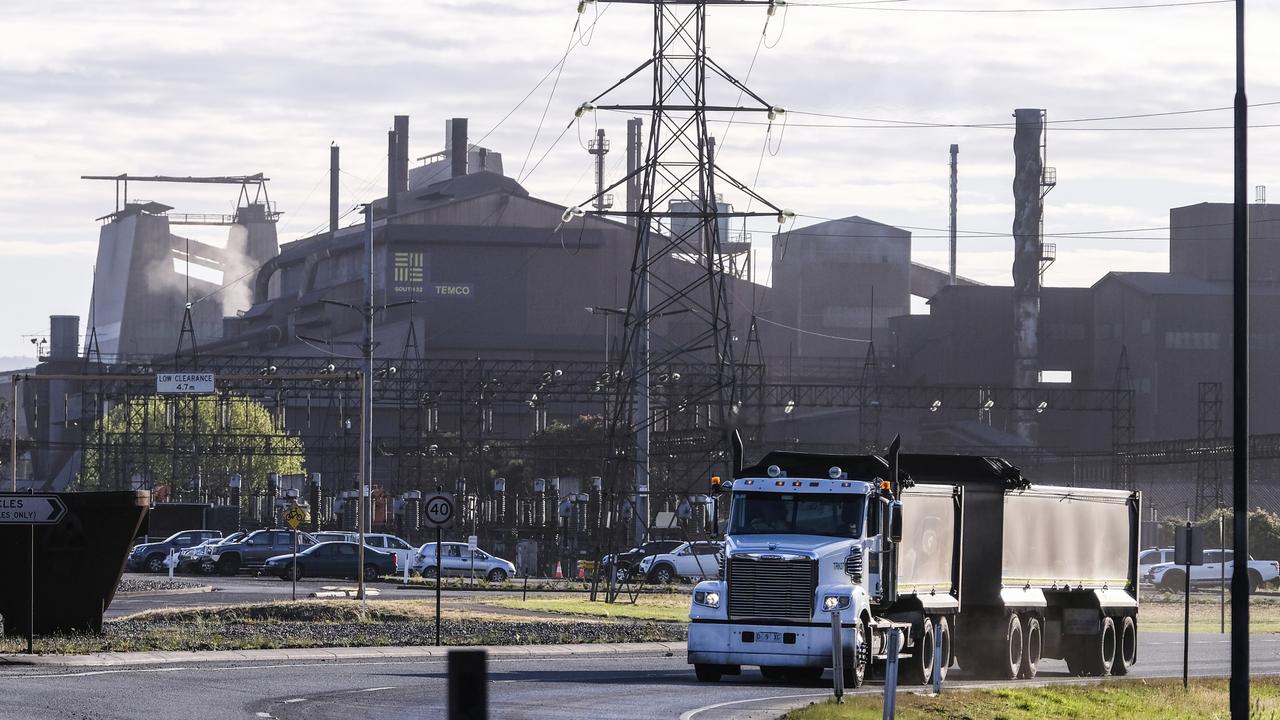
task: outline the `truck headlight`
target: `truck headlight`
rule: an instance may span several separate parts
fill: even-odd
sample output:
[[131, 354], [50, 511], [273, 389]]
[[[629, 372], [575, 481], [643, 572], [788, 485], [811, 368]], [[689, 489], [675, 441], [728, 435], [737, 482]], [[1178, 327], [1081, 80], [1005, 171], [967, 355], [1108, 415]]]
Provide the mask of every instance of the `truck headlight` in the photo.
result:
[[693, 596], [694, 603], [700, 605], [711, 608], [719, 608], [721, 599], [719, 593], [714, 591], [696, 591]]
[[851, 597], [843, 595], [826, 595], [823, 600], [823, 610], [826, 612], [833, 612], [837, 610], [843, 610], [848, 608], [851, 603]]

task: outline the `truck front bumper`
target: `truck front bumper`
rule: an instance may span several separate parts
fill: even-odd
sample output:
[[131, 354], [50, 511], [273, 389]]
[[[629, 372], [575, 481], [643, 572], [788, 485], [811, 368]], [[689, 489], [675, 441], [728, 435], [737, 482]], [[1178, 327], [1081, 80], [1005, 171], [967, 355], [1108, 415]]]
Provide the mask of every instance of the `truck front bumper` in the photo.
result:
[[[832, 667], [832, 631], [830, 625], [779, 625], [694, 621], [689, 624], [688, 647], [688, 663], [695, 664], [774, 666], [781, 667]], [[842, 628], [842, 648], [846, 664], [852, 661], [856, 630], [852, 624], [844, 624]]]

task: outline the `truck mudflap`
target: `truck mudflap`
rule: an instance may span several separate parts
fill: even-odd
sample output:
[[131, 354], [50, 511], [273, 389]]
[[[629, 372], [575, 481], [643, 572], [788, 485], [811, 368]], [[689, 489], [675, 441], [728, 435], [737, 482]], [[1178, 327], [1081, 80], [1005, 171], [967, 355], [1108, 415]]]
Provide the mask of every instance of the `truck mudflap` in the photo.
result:
[[[832, 667], [832, 631], [830, 625], [816, 624], [778, 625], [714, 622], [692, 620], [689, 626], [688, 647], [688, 663], [695, 664], [774, 666], [781, 667]], [[852, 660], [856, 626], [846, 622], [842, 627], [842, 644], [847, 662]]]
[[1000, 595], [1004, 607], [1021, 609], [1032, 608], [1044, 608], [1048, 605], [1047, 600], [1042, 589], [1036, 588], [1007, 588], [1001, 588]]
[[1113, 589], [1110, 588], [1094, 589], [1093, 593], [1097, 599], [1099, 607], [1103, 609], [1110, 608], [1131, 608], [1136, 609], [1138, 606], [1138, 599], [1132, 594], [1126, 590], [1117, 588]]

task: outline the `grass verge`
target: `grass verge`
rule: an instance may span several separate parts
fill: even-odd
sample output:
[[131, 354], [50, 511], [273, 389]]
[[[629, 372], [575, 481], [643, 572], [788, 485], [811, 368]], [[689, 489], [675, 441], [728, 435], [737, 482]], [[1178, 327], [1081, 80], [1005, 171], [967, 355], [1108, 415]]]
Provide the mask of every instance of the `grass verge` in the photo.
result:
[[[1163, 720], [1203, 720], [1228, 717], [1228, 685], [1226, 679], [1194, 680], [1189, 691], [1183, 691], [1180, 679], [1158, 680], [1111, 681], [1096, 685], [1061, 685], [1049, 687], [946, 692], [940, 697], [911, 694], [899, 694], [896, 717], [900, 720], [1093, 720], [1147, 720], [1154, 717]], [[821, 703], [788, 713], [784, 720], [878, 720], [883, 716], [880, 696], [847, 696], [845, 704]], [[1280, 720], [1280, 678], [1259, 677], [1251, 679], [1251, 696], [1254, 706], [1251, 717], [1256, 720]]]
[[640, 595], [634, 604], [627, 595], [620, 595], [617, 602], [611, 604], [603, 602], [604, 593], [600, 593], [601, 601], [593, 602], [584, 597], [532, 597], [526, 600], [516, 597], [481, 598], [480, 603], [497, 607], [572, 616], [645, 620], [669, 622], [682, 622], [687, 620], [690, 602], [687, 594]]
[[[101, 634], [72, 634], [36, 638], [35, 651], [44, 654], [93, 653], [99, 652], [233, 650], [326, 647], [407, 646], [435, 644], [434, 604], [417, 600], [379, 601], [362, 610], [358, 601], [302, 601], [151, 610], [106, 622]], [[591, 621], [566, 617], [522, 618], [464, 610], [446, 610], [442, 613], [441, 642], [446, 645], [524, 645], [605, 642], [609, 643], [681, 641], [686, 637], [684, 625], [639, 621]], [[0, 653], [16, 653], [26, 649], [22, 638], [0, 638]]]
[[[1181, 632], [1183, 625], [1184, 604], [1182, 595], [1144, 590], [1140, 599], [1139, 626], [1142, 631]], [[1217, 633], [1220, 628], [1219, 598], [1217, 594], [1192, 593], [1190, 632], [1197, 633]], [[1270, 596], [1255, 596], [1250, 598], [1250, 633], [1280, 633], [1280, 597]], [[1229, 633], [1231, 627], [1230, 594], [1226, 598], [1226, 629]]]

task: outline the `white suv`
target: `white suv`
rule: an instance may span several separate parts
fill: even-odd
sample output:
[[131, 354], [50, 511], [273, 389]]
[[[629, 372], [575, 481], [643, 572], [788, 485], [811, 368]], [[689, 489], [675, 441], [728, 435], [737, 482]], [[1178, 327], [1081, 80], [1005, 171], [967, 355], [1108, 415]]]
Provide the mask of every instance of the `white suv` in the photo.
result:
[[681, 578], [687, 578], [699, 581], [718, 578], [720, 570], [720, 556], [724, 546], [717, 542], [695, 542], [683, 544], [669, 553], [660, 554], [643, 558], [638, 569], [650, 582], [669, 583]]
[[[1224, 579], [1230, 584], [1233, 574], [1233, 550], [1205, 549], [1203, 555], [1204, 564], [1190, 566], [1190, 579], [1192, 587], [1215, 584]], [[1186, 580], [1185, 567], [1170, 562], [1153, 565], [1142, 579], [1167, 591], [1182, 592], [1185, 588]], [[1250, 559], [1248, 563], [1249, 585], [1250, 594], [1254, 592], [1262, 585], [1276, 582], [1280, 577], [1280, 564], [1275, 561], [1262, 561]]]

